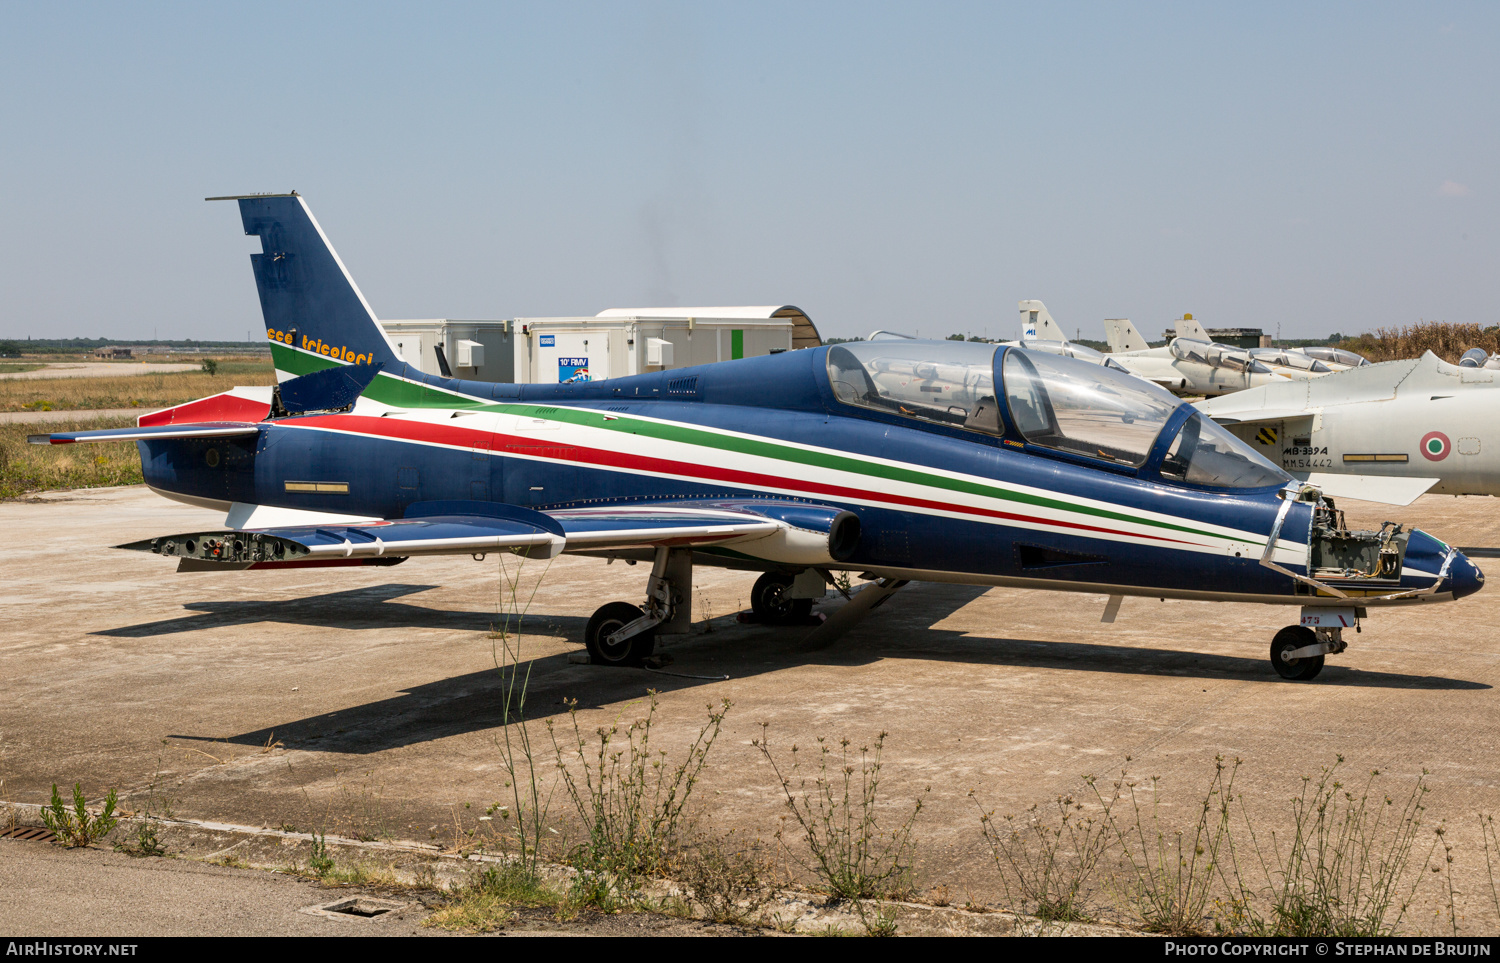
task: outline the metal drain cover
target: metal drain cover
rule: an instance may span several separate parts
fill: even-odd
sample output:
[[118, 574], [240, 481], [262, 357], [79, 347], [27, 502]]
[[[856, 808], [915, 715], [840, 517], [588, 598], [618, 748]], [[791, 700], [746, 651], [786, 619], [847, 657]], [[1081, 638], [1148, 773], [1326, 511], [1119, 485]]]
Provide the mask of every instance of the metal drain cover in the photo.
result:
[[330, 903], [303, 908], [302, 912], [313, 915], [351, 919], [377, 919], [404, 908], [410, 904], [403, 902], [373, 898], [366, 896], [360, 896], [345, 899]]
[[51, 831], [41, 827], [14, 827], [0, 833], [0, 838], [52, 842], [56, 841], [56, 837]]

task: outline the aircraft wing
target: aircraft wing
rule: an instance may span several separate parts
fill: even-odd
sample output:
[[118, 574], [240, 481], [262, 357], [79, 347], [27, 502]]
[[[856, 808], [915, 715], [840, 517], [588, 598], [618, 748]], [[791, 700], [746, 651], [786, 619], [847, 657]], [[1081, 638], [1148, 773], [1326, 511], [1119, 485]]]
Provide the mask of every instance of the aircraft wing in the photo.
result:
[[1323, 472], [1292, 471], [1292, 475], [1319, 488], [1327, 495], [1365, 500], [1400, 506], [1408, 505], [1441, 480], [1436, 477], [1416, 477], [1378, 476]]
[[1213, 411], [1201, 402], [1194, 406], [1209, 414], [1215, 422], [1223, 425], [1242, 424], [1288, 420], [1299, 418], [1310, 418], [1313, 414], [1305, 409], [1274, 410], [1270, 409], [1247, 409], [1235, 412], [1219, 413]]
[[213, 422], [207, 423], [137, 427], [30, 435], [27, 440], [33, 444], [49, 444], [56, 445], [86, 442], [130, 441], [154, 439], [216, 437], [224, 436], [253, 435], [259, 430], [259, 424], [247, 422]]

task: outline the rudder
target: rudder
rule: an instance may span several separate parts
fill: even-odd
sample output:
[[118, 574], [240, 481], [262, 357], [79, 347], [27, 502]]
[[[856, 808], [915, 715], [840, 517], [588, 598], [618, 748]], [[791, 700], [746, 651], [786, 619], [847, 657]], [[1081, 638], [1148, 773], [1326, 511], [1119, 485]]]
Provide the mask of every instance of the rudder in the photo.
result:
[[263, 195], [220, 198], [238, 200], [245, 234], [261, 237], [262, 253], [250, 255], [279, 382], [339, 364], [382, 364], [393, 371], [400, 361], [365, 299], [300, 195], [294, 193], [283, 195]]
[[1022, 315], [1023, 341], [1050, 341], [1065, 342], [1069, 341], [1062, 329], [1054, 321], [1042, 302], [1038, 300], [1023, 300], [1018, 302], [1020, 311]]
[[1128, 319], [1106, 319], [1104, 323], [1106, 338], [1113, 353], [1126, 353], [1149, 350], [1150, 345]]

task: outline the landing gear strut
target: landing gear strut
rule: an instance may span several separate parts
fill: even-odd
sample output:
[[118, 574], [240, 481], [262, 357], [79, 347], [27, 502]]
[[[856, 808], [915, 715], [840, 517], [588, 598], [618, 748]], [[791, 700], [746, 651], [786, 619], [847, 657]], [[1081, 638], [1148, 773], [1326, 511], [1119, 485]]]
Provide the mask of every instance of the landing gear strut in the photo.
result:
[[624, 602], [615, 602], [604, 605], [590, 618], [585, 631], [585, 645], [592, 664], [615, 666], [637, 666], [653, 653], [657, 634], [685, 633], [691, 625], [691, 590], [692, 568], [691, 550], [657, 547], [643, 608]]

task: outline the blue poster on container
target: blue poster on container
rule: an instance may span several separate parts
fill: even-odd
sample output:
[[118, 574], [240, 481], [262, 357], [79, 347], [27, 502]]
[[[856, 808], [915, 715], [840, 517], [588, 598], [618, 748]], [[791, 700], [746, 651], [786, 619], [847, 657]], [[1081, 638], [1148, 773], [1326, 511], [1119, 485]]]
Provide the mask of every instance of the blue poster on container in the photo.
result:
[[586, 382], [591, 381], [588, 364], [588, 359], [584, 357], [563, 357], [558, 360], [559, 368], [558, 382], [564, 384]]
[[555, 335], [542, 335], [540, 338], [540, 347], [555, 347], [556, 340]]

